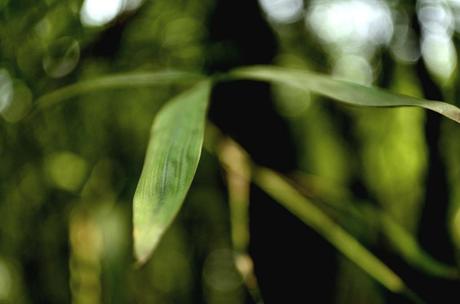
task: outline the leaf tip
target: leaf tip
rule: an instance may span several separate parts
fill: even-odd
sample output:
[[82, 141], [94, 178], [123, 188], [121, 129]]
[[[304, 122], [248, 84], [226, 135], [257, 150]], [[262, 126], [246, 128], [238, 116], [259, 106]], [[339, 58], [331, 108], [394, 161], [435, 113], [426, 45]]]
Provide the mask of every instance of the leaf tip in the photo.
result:
[[143, 231], [137, 227], [133, 229], [134, 253], [135, 263], [137, 267], [144, 265], [149, 259], [153, 253], [158, 243], [159, 238], [152, 238], [147, 231]]

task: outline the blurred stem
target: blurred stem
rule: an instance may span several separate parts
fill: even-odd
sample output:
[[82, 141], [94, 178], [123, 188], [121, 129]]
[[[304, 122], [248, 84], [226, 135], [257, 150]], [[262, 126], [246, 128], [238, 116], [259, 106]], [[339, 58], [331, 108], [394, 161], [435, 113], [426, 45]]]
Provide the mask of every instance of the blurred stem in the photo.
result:
[[281, 205], [300, 218], [303, 222], [317, 231], [343, 253], [346, 257], [355, 262], [365, 271], [390, 290], [397, 293], [401, 293], [405, 290], [405, 286], [401, 279], [370, 253], [344, 230], [330, 219], [318, 208], [289, 185], [285, 180], [269, 169], [261, 168], [256, 168], [254, 175], [254, 182], [265, 191], [276, 199]]
[[250, 172], [246, 157], [232, 144], [230, 140], [224, 140], [219, 149], [219, 157], [222, 163], [231, 164], [232, 169], [227, 171], [226, 173], [229, 195], [232, 229], [232, 240], [234, 245], [234, 249], [239, 253], [246, 252], [249, 240], [248, 225], [248, 216], [249, 188]]
[[[270, 195], [280, 204], [317, 232], [332, 244], [343, 254], [384, 286], [393, 292], [403, 294], [412, 300], [417, 303], [423, 303], [417, 295], [406, 287], [403, 281], [391, 270], [364, 247], [360, 243], [326, 215], [325, 213], [302, 195], [283, 178], [272, 170], [256, 166], [253, 163], [253, 172], [252, 179], [254, 183]], [[228, 155], [224, 157], [222, 151], [220, 158], [224, 168], [233, 175], [241, 179], [245, 179], [249, 184], [249, 177], [247, 169], [240, 170], [244, 167], [235, 164], [235, 159], [246, 156], [245, 152], [235, 143], [231, 143], [231, 151], [224, 152]], [[236, 157], [227, 157], [230, 153], [233, 155], [240, 154]], [[208, 149], [214, 149], [208, 145], [204, 145]]]
[[256, 277], [254, 273], [253, 262], [248, 252], [249, 238], [249, 206], [250, 182], [251, 176], [248, 158], [230, 139], [225, 139], [219, 146], [218, 156], [222, 164], [227, 166], [226, 175], [229, 199], [231, 230], [231, 234], [234, 251], [234, 257], [236, 268], [240, 273], [247, 288], [255, 303], [262, 303], [261, 297]]

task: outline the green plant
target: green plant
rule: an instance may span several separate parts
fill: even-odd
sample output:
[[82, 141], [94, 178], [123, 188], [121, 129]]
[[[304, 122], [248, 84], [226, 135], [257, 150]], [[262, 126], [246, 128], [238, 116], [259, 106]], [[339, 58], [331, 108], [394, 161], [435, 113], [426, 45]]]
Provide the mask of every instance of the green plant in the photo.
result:
[[[296, 89], [311, 91], [354, 106], [375, 107], [420, 107], [434, 111], [460, 124], [460, 109], [447, 103], [393, 94], [383, 90], [342, 81], [307, 71], [287, 69], [273, 66], [255, 66], [235, 69], [227, 74], [209, 77], [179, 72], [163, 72], [109, 76], [92, 80], [63, 88], [44, 96], [39, 100], [38, 107], [42, 108], [70, 97], [95, 90], [130, 87], [159, 85], [163, 83], [188, 81], [197, 82], [191, 89], [170, 101], [157, 115], [152, 126], [151, 137], [146, 154], [144, 166], [134, 198], [133, 215], [134, 252], [138, 263], [143, 264], [149, 259], [164, 233], [171, 224], [182, 205], [198, 165], [205, 134], [206, 111], [213, 82], [225, 80], [247, 79], [278, 82]], [[270, 170], [251, 165], [254, 174], [246, 174], [237, 168], [240, 167], [223, 158], [223, 164], [228, 170], [233, 171], [247, 182], [251, 175], [254, 182], [282, 205], [325, 238], [343, 254], [392, 292], [406, 294], [418, 301], [416, 296], [396, 274], [364, 247], [351, 235], [305, 197], [284, 177]], [[412, 237], [382, 213], [384, 227], [388, 227], [388, 237], [395, 242], [397, 248], [403, 256], [416, 266], [435, 276], [450, 278], [458, 278], [458, 271], [433, 259], [420, 248]], [[213, 152], [217, 147], [209, 147]], [[241, 147], [236, 149], [243, 153]]]
[[[459, 80], [455, 54], [460, 45], [455, 24], [460, 11], [454, 1], [333, 0], [329, 1], [270, 0], [116, 0], [110, 1], [113, 19], [93, 20], [99, 0], [0, 0], [0, 293], [0, 303], [224, 303], [270, 303], [313, 302], [320, 298], [325, 303], [454, 303], [458, 300], [460, 231], [460, 207]], [[284, 3], [297, 12], [286, 19], [288, 10], [277, 9]]]

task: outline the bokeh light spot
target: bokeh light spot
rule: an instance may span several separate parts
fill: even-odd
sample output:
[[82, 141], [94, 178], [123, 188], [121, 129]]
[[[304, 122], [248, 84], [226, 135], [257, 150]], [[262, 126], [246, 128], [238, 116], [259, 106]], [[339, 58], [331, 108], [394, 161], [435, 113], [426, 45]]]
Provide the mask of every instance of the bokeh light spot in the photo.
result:
[[3, 69], [4, 70], [0, 70], [0, 114], [6, 121], [11, 122], [16, 122], [22, 119], [29, 111], [31, 107], [32, 103], [32, 94], [29, 88], [21, 81], [12, 79], [7, 71]]
[[203, 276], [206, 283], [209, 287], [217, 291], [223, 292], [227, 292], [230, 290], [234, 290], [239, 287], [242, 283], [241, 279], [236, 269], [234, 264], [233, 255], [231, 251], [224, 249], [219, 249], [212, 252], [211, 253], [206, 260], [205, 265], [203, 271]]
[[303, 0], [259, 0], [260, 5], [266, 14], [272, 19], [277, 22], [284, 23], [290, 23], [296, 21], [302, 17], [303, 9]]
[[12, 286], [12, 277], [10, 272], [6, 264], [0, 259], [0, 301], [7, 301], [11, 292]]
[[11, 102], [13, 91], [13, 87], [11, 79], [9, 74], [6, 70], [2, 69], [0, 69], [0, 113], [1, 113], [8, 107]]
[[329, 43], [334, 43], [359, 44], [372, 43], [377, 45], [388, 43], [392, 36], [393, 26], [390, 11], [388, 7], [384, 2], [376, 0], [348, 0], [338, 0], [336, 1], [313, 1], [306, 19], [307, 23], [313, 28], [320, 38]]
[[334, 75], [340, 79], [349, 80], [365, 85], [371, 84], [373, 79], [373, 71], [371, 66], [368, 61], [364, 58], [360, 56], [352, 55], [345, 55], [339, 57], [336, 61], [334, 67]]
[[7, 121], [12, 123], [20, 121], [23, 118], [29, 113], [32, 106], [32, 94], [30, 90], [25, 83], [21, 81], [15, 80], [12, 85], [11, 96], [10, 100], [7, 106], [1, 112], [2, 117]]
[[79, 156], [75, 154], [68, 152], [61, 152], [52, 155], [47, 159], [46, 166], [47, 171], [50, 178], [52, 182], [55, 186], [64, 190], [71, 191], [76, 191], [80, 187], [87, 172], [87, 164], [85, 160]]
[[59, 78], [68, 75], [76, 66], [79, 60], [80, 56], [80, 47], [78, 41], [69, 37], [64, 37], [57, 40], [49, 45], [47, 53], [43, 60], [43, 67], [46, 73], [50, 76], [54, 78]]
[[119, 14], [123, 8], [124, 2], [123, 0], [85, 0], [80, 13], [82, 24], [89, 26], [100, 26], [105, 24], [109, 22], [115, 18]]
[[422, 41], [422, 51], [423, 57], [429, 69], [437, 76], [446, 81], [450, 78], [455, 69], [457, 62], [457, 56], [456, 51], [451, 38], [447, 36], [441, 35], [427, 35]]
[[452, 36], [454, 28], [454, 17], [451, 8], [443, 2], [438, 1], [420, 0], [417, 6], [417, 15], [422, 27], [422, 35], [421, 52], [429, 70], [442, 81], [448, 81], [452, 75], [457, 63], [457, 54], [452, 40]]

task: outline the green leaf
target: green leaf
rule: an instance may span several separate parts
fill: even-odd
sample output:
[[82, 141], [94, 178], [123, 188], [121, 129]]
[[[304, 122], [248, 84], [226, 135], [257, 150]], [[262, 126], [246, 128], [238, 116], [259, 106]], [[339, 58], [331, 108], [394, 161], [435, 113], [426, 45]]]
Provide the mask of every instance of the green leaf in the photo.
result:
[[355, 263], [371, 276], [387, 288], [396, 293], [408, 293], [409, 291], [401, 279], [396, 274], [377, 258], [341, 227], [328, 217], [324, 212], [303, 196], [280, 176], [268, 169], [262, 168], [258, 168], [254, 173], [254, 182], [283, 206], [327, 240], [341, 252], [345, 256]]
[[79, 82], [56, 90], [48, 94], [44, 95], [37, 100], [37, 108], [40, 109], [53, 105], [61, 101], [78, 95], [106, 89], [127, 88], [143, 87], [157, 85], [202, 80], [203, 76], [194, 73], [175, 71], [159, 71], [161, 72], [139, 73], [130, 73], [106, 76], [94, 79]]
[[444, 102], [427, 100], [413, 97], [398, 95], [373, 87], [369, 87], [345, 81], [333, 79], [332, 77], [320, 75], [305, 71], [269, 66], [254, 66], [235, 69], [231, 72], [231, 76], [239, 78], [246, 78], [250, 79], [277, 82], [301, 89], [311, 91], [337, 100], [351, 105], [375, 107], [390, 107], [413, 106], [428, 109], [437, 112], [454, 121], [460, 124], [460, 109], [450, 104]]
[[170, 101], [158, 114], [152, 126], [151, 136], [142, 172], [134, 198], [133, 218], [134, 222], [134, 249], [136, 258], [140, 264], [145, 262], [152, 253], [165, 231], [171, 223], [182, 205], [197, 168], [203, 143], [206, 114], [211, 85], [209, 81], [205, 81]]
[[321, 202], [320, 206], [328, 206], [323, 210], [327, 215], [329, 210], [333, 211], [333, 217], [341, 224], [345, 227], [359, 227], [360, 235], [364, 232], [369, 233], [365, 240], [370, 244], [378, 241], [378, 238], [369, 237], [369, 235], [375, 235], [376, 233], [384, 235], [389, 246], [394, 252], [398, 254], [406, 261], [414, 267], [430, 275], [448, 279], [457, 279], [460, 275], [458, 270], [454, 265], [449, 265], [437, 260], [424, 250], [418, 243], [414, 236], [396, 221], [391, 216], [386, 210], [376, 207], [370, 203], [354, 203], [347, 198], [347, 191], [339, 184], [330, 182], [316, 176], [306, 176], [300, 172], [296, 172], [295, 179], [289, 178], [290, 183], [296, 186], [301, 194], [303, 189], [315, 189], [314, 197], [313, 201], [317, 200]]
[[409, 263], [427, 273], [431, 275], [451, 279], [459, 278], [459, 273], [456, 267], [445, 264], [435, 259], [421, 248], [412, 235], [408, 233], [405, 229], [398, 224], [387, 214], [380, 212], [380, 220], [382, 224], [383, 231], [390, 245]]

